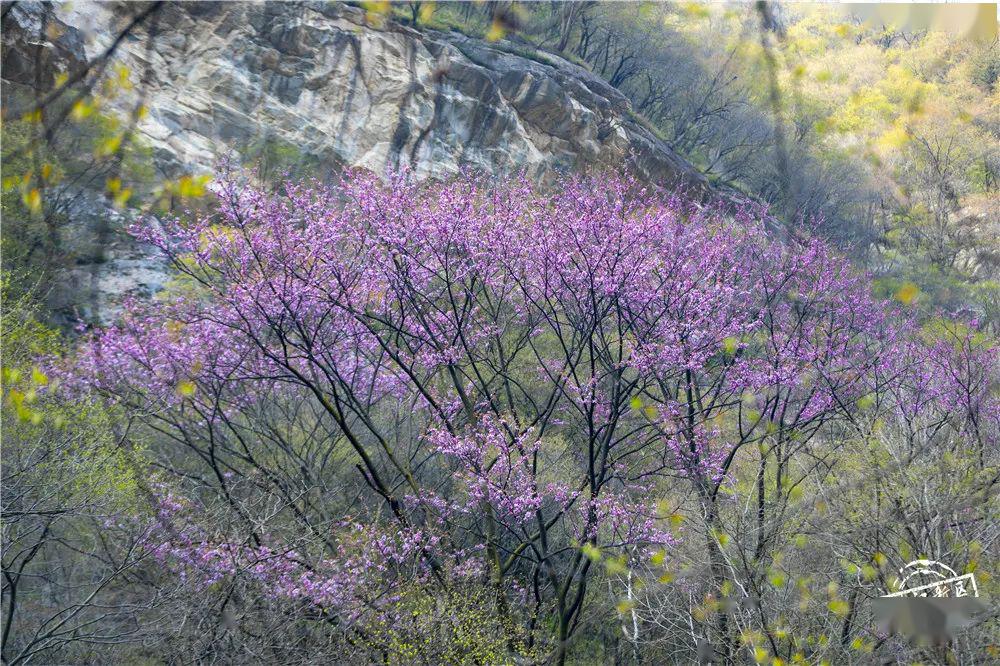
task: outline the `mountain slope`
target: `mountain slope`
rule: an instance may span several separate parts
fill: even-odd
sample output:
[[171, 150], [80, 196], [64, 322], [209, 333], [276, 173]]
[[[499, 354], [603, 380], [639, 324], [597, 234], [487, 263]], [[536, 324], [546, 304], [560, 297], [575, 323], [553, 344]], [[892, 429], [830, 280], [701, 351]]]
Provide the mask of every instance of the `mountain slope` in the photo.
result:
[[[526, 170], [530, 176], [543, 179], [555, 172], [600, 167], [618, 168], [632, 154], [636, 171], [648, 179], [704, 187], [704, 180], [657, 137], [631, 117], [629, 101], [613, 87], [581, 67], [552, 55], [519, 55], [509, 42], [488, 43], [456, 33], [419, 32], [388, 21], [379, 26], [367, 22], [364, 10], [337, 3], [198, 3], [169, 3], [130, 35], [113, 57], [144, 82], [116, 101], [125, 110], [141, 98], [149, 112], [138, 127], [153, 149], [157, 167], [166, 172], [209, 170], [220, 156], [233, 151], [248, 159], [262, 139], [293, 147], [317, 165], [364, 167], [379, 173], [408, 166], [418, 177], [444, 177], [466, 166], [496, 173]], [[66, 31], [61, 44], [85, 45], [87, 58], [98, 56], [115, 37], [115, 27], [131, 10], [119, 3], [78, 2], [58, 11]], [[31, 71], [32, 48], [5, 49], [5, 72]], [[63, 48], [52, 53], [69, 70], [84, 56]], [[30, 29], [30, 21], [22, 20], [13, 31]]]
[[[360, 8], [338, 3], [197, 2], [164, 4], [119, 41], [104, 71], [113, 78], [118, 72], [129, 82], [103, 101], [105, 111], [127, 119], [141, 105], [145, 109], [136, 122], [137, 137], [151, 149], [152, 181], [211, 171], [221, 158], [232, 157], [245, 164], [276, 161], [278, 171], [293, 165], [309, 165], [305, 173], [327, 179], [346, 167], [365, 168], [381, 174], [407, 167], [418, 178], [445, 178], [467, 168], [498, 175], [523, 172], [542, 183], [562, 173], [627, 167], [643, 179], [666, 185], [680, 184], [701, 195], [710, 194], [705, 179], [633, 116], [628, 99], [597, 75], [554, 55], [523, 51], [509, 41], [485, 42], [455, 32], [417, 31], [387, 20], [374, 24]], [[72, 194], [62, 235], [76, 259], [56, 285], [49, 303], [61, 321], [110, 319], [124, 294], [153, 294], [167, 278], [166, 268], [148, 249], [134, 244], [121, 232], [131, 215], [115, 212], [102, 194], [103, 178]], [[138, 9], [133, 3], [84, 2], [55, 7], [45, 28], [41, 3], [22, 3], [13, 8], [4, 25], [3, 80], [5, 94], [52, 88], [60, 74], [73, 76], [89, 63], [99, 63]]]

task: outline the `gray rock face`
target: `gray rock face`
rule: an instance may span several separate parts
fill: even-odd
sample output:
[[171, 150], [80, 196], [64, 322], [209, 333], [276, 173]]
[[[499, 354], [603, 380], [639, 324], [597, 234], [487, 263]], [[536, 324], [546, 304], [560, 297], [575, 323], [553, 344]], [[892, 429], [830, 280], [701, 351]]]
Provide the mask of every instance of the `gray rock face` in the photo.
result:
[[[164, 166], [209, 169], [221, 153], [245, 153], [249, 144], [266, 133], [332, 166], [361, 166], [379, 173], [406, 166], [419, 177], [443, 177], [469, 166], [493, 173], [523, 170], [540, 179], [555, 171], [594, 167], [619, 168], [632, 153], [638, 170], [650, 179], [703, 184], [699, 176], [650, 132], [630, 117], [629, 103], [622, 94], [595, 75], [554, 55], [539, 55], [537, 60], [507, 52], [515, 47], [505, 42], [493, 45], [455, 33], [418, 32], [388, 21], [380, 27], [371, 26], [359, 8], [333, 3], [198, 2], [170, 4], [120, 49], [117, 57], [138, 76], [147, 71], [151, 82], [144, 87], [149, 114], [139, 127]], [[113, 3], [75, 2], [59, 16], [85, 38], [91, 58], [108, 45], [121, 7]], [[146, 38], [151, 29], [158, 33], [150, 50]]]
[[[563, 172], [600, 169], [620, 170], [628, 163], [639, 176], [666, 184], [680, 183], [706, 193], [705, 180], [632, 116], [627, 99], [599, 77], [559, 57], [547, 54], [523, 55], [508, 41], [492, 44], [454, 33], [416, 31], [391, 22], [370, 26], [362, 9], [335, 3], [194, 2], [170, 3], [119, 46], [114, 58], [144, 82], [116, 100], [123, 110], [133, 108], [141, 95], [149, 112], [137, 127], [152, 149], [158, 172], [169, 175], [207, 171], [225, 154], [247, 159], [263, 137], [290, 147], [330, 174], [346, 166], [366, 168], [380, 174], [406, 167], [419, 178], [445, 178], [466, 167], [497, 174], [523, 171], [544, 182]], [[102, 53], [114, 39], [123, 17], [135, 13], [133, 5], [78, 0], [56, 10], [66, 29], [58, 44], [47, 44], [53, 60], [63, 60], [62, 70]], [[97, 284], [114, 302], [117, 290], [136, 286], [129, 277], [103, 276]], [[16, 49], [5, 49], [4, 74], [20, 71]], [[108, 260], [99, 272], [124, 270], [120, 264]]]
[[80, 257], [74, 265], [66, 269], [49, 294], [49, 304], [58, 323], [68, 327], [77, 321], [109, 324], [120, 311], [123, 299], [127, 297], [148, 298], [163, 288], [170, 278], [170, 268], [168, 260], [153, 249], [136, 241], [126, 233], [127, 227], [138, 219], [138, 212], [132, 210], [120, 211], [109, 205], [104, 196], [82, 190], [67, 203], [65, 214], [68, 222], [60, 229], [63, 247], [73, 247]]

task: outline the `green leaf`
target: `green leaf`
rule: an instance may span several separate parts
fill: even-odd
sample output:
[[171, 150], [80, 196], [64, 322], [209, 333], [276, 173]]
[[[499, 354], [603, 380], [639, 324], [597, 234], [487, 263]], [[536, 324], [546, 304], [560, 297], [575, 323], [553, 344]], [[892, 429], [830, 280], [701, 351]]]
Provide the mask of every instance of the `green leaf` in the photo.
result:
[[847, 601], [836, 599], [829, 602], [827, 606], [829, 610], [839, 617], [844, 617], [850, 612], [850, 605]]

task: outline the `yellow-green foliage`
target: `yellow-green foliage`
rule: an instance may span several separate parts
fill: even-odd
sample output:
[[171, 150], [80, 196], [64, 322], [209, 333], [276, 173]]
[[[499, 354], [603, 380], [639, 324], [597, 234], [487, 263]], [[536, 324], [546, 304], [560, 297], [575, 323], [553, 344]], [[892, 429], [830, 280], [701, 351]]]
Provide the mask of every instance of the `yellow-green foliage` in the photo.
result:
[[[9, 282], [20, 282], [26, 278], [29, 270], [41, 268], [43, 256], [50, 242], [48, 232], [42, 217], [42, 189], [36, 184], [39, 178], [46, 183], [57, 182], [61, 175], [61, 169], [48, 168], [35, 174], [32, 165], [35, 158], [26, 150], [32, 142], [32, 128], [24, 121], [3, 122], [2, 128], [0, 166], [2, 178], [2, 193], [0, 197], [0, 216], [3, 220], [0, 248]], [[42, 155], [39, 161], [43, 166], [51, 163]]]
[[390, 623], [380, 620], [365, 627], [366, 646], [381, 657], [384, 663], [396, 665], [419, 663], [450, 665], [481, 664], [502, 665], [533, 662], [539, 655], [527, 646], [521, 622], [503, 621], [504, 613], [513, 612], [510, 608], [502, 612], [496, 607], [496, 598], [491, 589], [476, 584], [451, 588], [448, 592], [432, 592], [415, 585], [405, 592], [398, 606], [399, 621]]
[[0, 411], [6, 473], [15, 470], [24, 470], [17, 482], [22, 483], [28, 476], [37, 487], [45, 487], [45, 501], [67, 506], [99, 504], [109, 513], [129, 512], [136, 506], [139, 498], [142, 452], [124, 446], [117, 437], [114, 413], [104, 406], [94, 401], [64, 399], [53, 394], [59, 382], [45, 371], [43, 359], [56, 357], [62, 350], [62, 342], [58, 333], [38, 322], [28, 298], [5, 299], [0, 325], [3, 341], [2, 386], [2, 403]]
[[[101, 111], [101, 99], [87, 98], [76, 103], [66, 119], [44, 131], [44, 113], [30, 113], [21, 118], [5, 120], [0, 128], [2, 151], [0, 158], [0, 180], [2, 187], [0, 206], [3, 222], [0, 244], [10, 293], [20, 294], [48, 281], [55, 270], [77, 258], [67, 250], [65, 200], [74, 194], [66, 189], [67, 184], [77, 187], [84, 183], [93, 188], [105, 188], [112, 203], [120, 208], [139, 203], [135, 192], [148, 188], [153, 178], [151, 150], [130, 131], [127, 121], [115, 114]], [[5, 108], [31, 107], [30, 99], [14, 91], [5, 102]], [[45, 111], [50, 116], [59, 116], [58, 103]]]

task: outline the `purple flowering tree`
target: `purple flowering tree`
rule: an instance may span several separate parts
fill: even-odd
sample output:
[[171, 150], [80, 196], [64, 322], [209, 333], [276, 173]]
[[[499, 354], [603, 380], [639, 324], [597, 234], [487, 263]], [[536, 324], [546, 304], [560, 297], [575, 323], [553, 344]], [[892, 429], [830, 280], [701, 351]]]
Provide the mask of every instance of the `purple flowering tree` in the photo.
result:
[[[496, 651], [564, 662], [588, 605], [595, 577], [668, 557], [677, 544], [668, 497], [688, 494], [699, 514], [705, 555], [705, 590], [718, 598], [765, 575], [782, 531], [768, 486], [783, 491], [803, 480], [790, 461], [816, 444], [831, 423], [851, 423], [860, 401], [902, 390], [894, 321], [869, 295], [866, 279], [817, 240], [778, 243], [766, 233], [760, 210], [721, 211], [621, 178], [572, 179], [544, 194], [519, 181], [488, 185], [470, 178], [431, 188], [355, 175], [334, 188], [290, 184], [277, 196], [228, 177], [217, 186], [218, 206], [201, 218], [133, 229], [172, 259], [179, 277], [155, 303], [131, 303], [118, 325], [94, 333], [81, 348], [64, 383], [78, 391], [92, 391], [128, 408], [165, 447], [172, 477], [186, 496], [160, 492], [151, 547], [170, 570], [211, 587], [239, 578], [308, 617], [342, 627], [355, 645], [385, 656], [394, 648], [381, 634], [404, 631], [414, 597], [448, 598], [479, 594], [496, 629]], [[741, 555], [755, 566], [744, 576], [726, 552], [721, 509], [738, 468], [752, 479], [752, 530]], [[705, 622], [704, 633], [727, 659], [739, 649], [732, 615], [721, 611]]]

